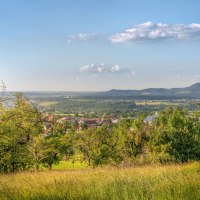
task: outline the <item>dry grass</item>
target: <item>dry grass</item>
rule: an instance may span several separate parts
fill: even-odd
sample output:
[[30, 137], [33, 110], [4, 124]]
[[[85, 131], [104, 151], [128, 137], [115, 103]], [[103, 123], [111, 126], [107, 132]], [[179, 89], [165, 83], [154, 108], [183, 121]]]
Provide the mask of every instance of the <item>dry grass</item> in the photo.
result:
[[97, 200], [111, 199], [116, 200], [128, 199], [132, 200], [136, 199], [140, 200], [145, 199], [158, 199], [162, 200], [169, 199], [173, 199], [177, 200], [182, 199], [192, 199], [190, 200], [200, 199], [200, 163], [194, 163], [187, 165], [163, 166], [150, 166], [134, 168], [108, 168], [88, 169], [72, 171], [46, 171], [37, 173], [21, 173], [6, 175], [0, 175], [0, 199], [7, 200], [7, 199], [11, 200], [20, 199], [18, 200], [36, 199], [43, 200], [50, 199], [54, 200], [58, 199]]

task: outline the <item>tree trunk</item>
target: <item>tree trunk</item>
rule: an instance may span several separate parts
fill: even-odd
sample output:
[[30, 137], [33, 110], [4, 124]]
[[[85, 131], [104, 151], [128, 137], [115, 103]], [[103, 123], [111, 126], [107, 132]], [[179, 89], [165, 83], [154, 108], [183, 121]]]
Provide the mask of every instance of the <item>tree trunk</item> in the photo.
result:
[[37, 163], [35, 166], [35, 172], [38, 172], [39, 170], [39, 165]]
[[65, 154], [63, 159], [65, 160], [63, 161], [67, 161], [69, 159], [67, 154]]
[[91, 161], [89, 157], [88, 161], [88, 165], [91, 166]]
[[52, 170], [52, 164], [48, 164], [48, 169], [51, 170]]

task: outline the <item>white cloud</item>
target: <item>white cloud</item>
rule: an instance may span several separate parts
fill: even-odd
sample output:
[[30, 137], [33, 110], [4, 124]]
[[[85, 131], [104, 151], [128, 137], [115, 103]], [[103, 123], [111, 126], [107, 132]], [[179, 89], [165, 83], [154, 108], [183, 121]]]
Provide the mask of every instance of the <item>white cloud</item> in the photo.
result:
[[160, 23], [147, 22], [142, 24], [136, 25], [133, 28], [127, 29], [123, 32], [112, 35], [108, 38], [112, 43], [128, 43], [136, 41], [161, 40], [171, 39], [172, 40], [183, 40], [200, 39], [200, 24], [195, 24], [195, 23], [187, 25], [182, 24], [178, 24], [172, 25]]
[[184, 24], [176, 24], [172, 25], [163, 23], [154, 23], [149, 21], [144, 23], [136, 25], [131, 28], [127, 29], [122, 32], [118, 33], [108, 36], [102, 35], [95, 33], [83, 33], [68, 35], [67, 38], [67, 43], [70, 43], [74, 41], [80, 41], [80, 42], [84, 41], [101, 40], [101, 39], [105, 40], [107, 39], [113, 43], [129, 43], [137, 41], [144, 41], [169, 40], [185, 40], [200, 39], [200, 24], [194, 23], [188, 25]]
[[80, 33], [76, 35], [68, 35], [67, 38], [67, 43], [70, 43], [74, 41], [87, 41], [99, 39], [99, 35], [94, 33]]
[[103, 63], [99, 65], [93, 64], [85, 65], [80, 67], [79, 70], [80, 73], [118, 73], [122, 72], [121, 67], [119, 65], [115, 65], [110, 67], [105, 65], [104, 63]]
[[91, 64], [85, 65], [80, 67], [79, 69], [79, 73], [84, 74], [96, 74], [94, 75], [101, 74], [128, 74], [132, 76], [133, 77], [135, 77], [136, 74], [135, 71], [131, 70], [132, 69], [123, 68], [117, 64], [112, 66], [108, 66], [103, 63], [99, 65], [93, 63]]
[[121, 69], [119, 65], [114, 65], [116, 66], [112, 66], [110, 69], [111, 72], [115, 73], [116, 72], [120, 72], [121, 70]]

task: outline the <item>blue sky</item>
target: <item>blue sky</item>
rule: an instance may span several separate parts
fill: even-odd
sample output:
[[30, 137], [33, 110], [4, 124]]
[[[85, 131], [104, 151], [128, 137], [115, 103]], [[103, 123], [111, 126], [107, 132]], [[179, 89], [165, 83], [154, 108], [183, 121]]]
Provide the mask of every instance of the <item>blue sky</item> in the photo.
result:
[[40, 90], [51, 91], [55, 90], [64, 91], [99, 91], [113, 89], [138, 89], [152, 87], [183, 87], [200, 81], [200, 0], [194, 0], [186, 1], [178, 0], [169, 0], [165, 1], [155, 0], [98, 0], [94, 1], [90, 0], [29, 0], [0, 0], [0, 79], [4, 81], [7, 86], [7, 90]]

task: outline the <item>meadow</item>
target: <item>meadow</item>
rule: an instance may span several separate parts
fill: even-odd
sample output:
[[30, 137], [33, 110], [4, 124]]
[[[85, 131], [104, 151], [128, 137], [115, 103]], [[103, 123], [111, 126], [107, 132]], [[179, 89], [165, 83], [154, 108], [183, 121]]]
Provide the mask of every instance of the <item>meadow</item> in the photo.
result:
[[[52, 166], [52, 170], [78, 170], [86, 169], [87, 168], [87, 164], [84, 162], [77, 161], [75, 162], [72, 160], [70, 160], [66, 161], [63, 160], [59, 161], [59, 164], [53, 164]], [[47, 166], [46, 168], [45, 166], [41, 164], [39, 167], [39, 168], [41, 171], [45, 171], [49, 170]], [[36, 170], [35, 169], [34, 166], [31, 170], [32, 171]]]
[[41, 101], [38, 105], [42, 107], [47, 107], [52, 106], [58, 104], [58, 102], [52, 101]]
[[181, 165], [151, 166], [118, 168], [114, 167], [108, 167], [92, 169], [88, 168], [76, 170], [63, 170], [41, 171], [39, 173], [29, 172], [25, 172], [13, 174], [0, 174], [0, 200], [13, 200], [17, 199], [24, 200], [55, 200], [59, 199], [92, 200], [143, 200], [147, 199], [158, 200], [196, 200], [200, 199], [200, 163], [196, 162], [189, 164]]
[[159, 105], [172, 106], [178, 106], [185, 105], [186, 103], [182, 101], [165, 101], [159, 100], [161, 101], [156, 100], [152, 101], [145, 101], [139, 100], [141, 101], [135, 101], [136, 105], [141, 105], [145, 106], [146, 105], [155, 106]]

